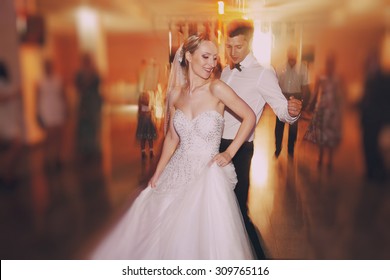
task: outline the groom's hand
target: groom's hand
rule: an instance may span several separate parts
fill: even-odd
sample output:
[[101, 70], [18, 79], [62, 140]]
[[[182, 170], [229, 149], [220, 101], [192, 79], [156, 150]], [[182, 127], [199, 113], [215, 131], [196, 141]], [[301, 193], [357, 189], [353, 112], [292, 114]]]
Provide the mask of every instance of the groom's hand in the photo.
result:
[[288, 101], [288, 112], [291, 117], [295, 117], [299, 115], [301, 113], [302, 107], [302, 101], [291, 96]]

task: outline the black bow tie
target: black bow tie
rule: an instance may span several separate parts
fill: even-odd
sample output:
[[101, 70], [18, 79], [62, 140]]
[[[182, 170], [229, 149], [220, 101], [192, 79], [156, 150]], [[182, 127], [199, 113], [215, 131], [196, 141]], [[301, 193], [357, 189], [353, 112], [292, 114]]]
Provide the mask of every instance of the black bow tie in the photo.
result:
[[230, 68], [232, 69], [236, 68], [237, 70], [241, 72], [242, 71], [241, 66], [241, 64], [239, 63], [235, 64]]

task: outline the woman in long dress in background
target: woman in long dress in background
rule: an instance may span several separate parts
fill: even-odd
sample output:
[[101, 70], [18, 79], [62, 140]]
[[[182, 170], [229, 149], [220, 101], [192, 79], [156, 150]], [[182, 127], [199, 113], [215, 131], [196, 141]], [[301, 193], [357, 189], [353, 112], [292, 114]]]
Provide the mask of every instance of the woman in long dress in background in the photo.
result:
[[342, 115], [342, 95], [343, 87], [340, 79], [335, 72], [336, 61], [333, 54], [329, 54], [326, 61], [326, 73], [318, 78], [315, 84], [312, 102], [315, 102], [315, 107], [313, 117], [305, 134], [304, 139], [312, 142], [318, 146], [319, 150], [318, 167], [320, 168], [323, 164], [325, 153], [327, 152], [328, 156], [327, 167], [329, 172], [333, 166], [333, 159], [334, 151], [339, 145], [341, 141]]
[[153, 141], [157, 139], [157, 130], [152, 118], [153, 109], [151, 109], [149, 92], [146, 91], [141, 93], [138, 103], [138, 115], [137, 122], [136, 137], [138, 141], [140, 141], [141, 152], [141, 156], [143, 160], [147, 158], [146, 151], [146, 142], [148, 142], [149, 148], [149, 154], [150, 158], [154, 157], [153, 145]]

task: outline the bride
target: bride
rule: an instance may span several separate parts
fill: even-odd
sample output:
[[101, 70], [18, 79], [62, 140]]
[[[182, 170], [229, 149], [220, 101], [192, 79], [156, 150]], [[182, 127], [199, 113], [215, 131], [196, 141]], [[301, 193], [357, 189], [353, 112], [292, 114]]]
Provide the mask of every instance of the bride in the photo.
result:
[[[171, 73], [171, 78], [175, 77], [177, 86], [170, 91], [168, 96], [169, 122], [160, 159], [148, 186], [137, 198], [131, 207], [113, 230], [94, 251], [91, 258], [96, 259], [253, 259], [253, 252], [243, 222], [233, 189], [237, 179], [231, 160], [254, 127], [255, 115], [247, 104], [239, 98], [231, 88], [221, 81], [213, 78], [212, 74], [217, 62], [217, 47], [205, 34], [190, 36], [184, 43], [181, 50], [177, 53]], [[240, 128], [234, 140], [225, 152], [218, 153], [224, 122], [223, 114], [226, 105], [243, 120]]]

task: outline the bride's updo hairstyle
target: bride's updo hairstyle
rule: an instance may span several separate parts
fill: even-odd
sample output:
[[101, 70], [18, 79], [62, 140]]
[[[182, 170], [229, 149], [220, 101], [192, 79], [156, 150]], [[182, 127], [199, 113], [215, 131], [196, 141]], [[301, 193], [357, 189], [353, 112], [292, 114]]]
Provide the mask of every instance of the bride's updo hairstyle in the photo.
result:
[[199, 33], [201, 34], [195, 34], [188, 37], [187, 39], [183, 44], [181, 52], [181, 60], [180, 65], [186, 69], [184, 70], [188, 70], [188, 65], [189, 67], [188, 60], [187, 62], [185, 55], [187, 51], [191, 54], [192, 54], [198, 49], [202, 42], [206, 41], [210, 41], [210, 37], [208, 34], [204, 33]]

